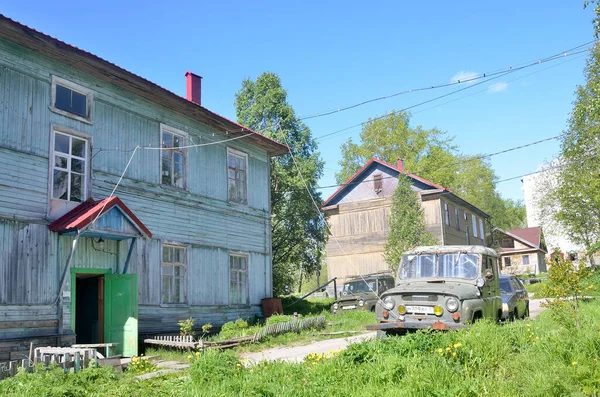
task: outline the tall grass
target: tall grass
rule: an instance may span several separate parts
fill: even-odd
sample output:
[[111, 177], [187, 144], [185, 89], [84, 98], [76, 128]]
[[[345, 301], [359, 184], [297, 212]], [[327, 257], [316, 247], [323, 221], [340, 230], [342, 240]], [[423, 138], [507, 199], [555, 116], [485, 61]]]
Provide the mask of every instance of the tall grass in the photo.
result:
[[[443, 333], [428, 331], [352, 345], [344, 351], [325, 356], [313, 355], [303, 363], [297, 364], [279, 362], [245, 366], [233, 352], [210, 351], [192, 360], [189, 379], [177, 379], [173, 377], [145, 382], [131, 382], [126, 373], [118, 377], [102, 370], [86, 370], [77, 375], [66, 376], [58, 372], [48, 375], [52, 391], [74, 385], [92, 395], [150, 395], [239, 396], [448, 396], [540, 396], [597, 395], [600, 391], [600, 369], [597, 361], [600, 354], [600, 302], [593, 301], [582, 306], [582, 325], [573, 331], [561, 328], [546, 311], [536, 320], [517, 321], [504, 326], [482, 321], [467, 330]], [[38, 374], [24, 374], [0, 383], [0, 395], [61, 395], [44, 393], [47, 387]]]

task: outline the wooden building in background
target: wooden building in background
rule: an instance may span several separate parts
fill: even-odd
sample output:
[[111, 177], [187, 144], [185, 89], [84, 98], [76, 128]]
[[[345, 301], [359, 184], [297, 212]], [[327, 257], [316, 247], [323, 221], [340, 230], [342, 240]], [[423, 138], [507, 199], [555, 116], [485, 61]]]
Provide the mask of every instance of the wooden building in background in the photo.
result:
[[529, 227], [531, 228], [514, 229], [506, 231], [496, 228], [493, 231], [494, 240], [498, 246], [497, 250], [499, 254], [499, 267], [502, 274], [536, 274], [547, 271], [546, 260], [548, 252], [541, 227]]
[[442, 186], [404, 171], [401, 159], [396, 166], [373, 158], [360, 169], [323, 203], [323, 209], [327, 213], [331, 233], [327, 245], [327, 260], [328, 278], [344, 278], [351, 275], [366, 274], [390, 269], [383, 256], [389, 230], [389, 221], [393, 194], [398, 182], [398, 175], [404, 175], [410, 179], [414, 191], [420, 198], [428, 232], [436, 237], [439, 245], [486, 245], [486, 224], [488, 215]]

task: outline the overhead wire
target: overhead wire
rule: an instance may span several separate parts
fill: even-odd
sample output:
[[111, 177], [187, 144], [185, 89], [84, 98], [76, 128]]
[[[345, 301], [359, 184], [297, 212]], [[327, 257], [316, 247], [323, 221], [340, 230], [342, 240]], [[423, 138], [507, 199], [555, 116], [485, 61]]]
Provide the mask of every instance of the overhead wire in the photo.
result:
[[556, 57], [540, 61], [535, 63], [505, 71], [500, 74], [494, 76], [470, 85], [430, 99], [417, 103], [401, 109], [392, 111], [380, 116], [375, 117], [345, 128], [328, 133], [314, 138], [315, 141], [319, 141], [329, 137], [358, 127], [362, 127], [366, 123], [382, 119], [390, 116], [396, 113], [402, 112], [424, 105], [466, 90], [469, 90], [477, 86], [527, 68], [566, 57], [577, 55], [583, 53], [589, 52], [589, 49], [586, 49], [570, 53], [565, 53], [559, 58]]
[[323, 112], [319, 112], [298, 118], [301, 120], [306, 120], [330, 115], [359, 107], [371, 103], [399, 96], [404, 94], [422, 91], [438, 89], [460, 84], [464, 84], [489, 77], [499, 74], [520, 70], [559, 58], [570, 52], [586, 46], [596, 42], [598, 40], [593, 40], [544, 58], [540, 58], [530, 61], [484, 73], [463, 79], [437, 84], [424, 86], [424, 87], [408, 89], [394, 93], [378, 97], [365, 100], [354, 104]]
[[[432, 172], [451, 166], [464, 164], [481, 159], [489, 158], [514, 151], [533, 146], [549, 141], [561, 138], [564, 134], [561, 134], [535, 141], [505, 149], [496, 152], [470, 157], [466, 159], [446, 164], [442, 166], [418, 171], [421, 173]], [[316, 189], [322, 189], [356, 185], [364, 183], [373, 182], [370, 180], [355, 182], [348, 182], [348, 183], [316, 187]], [[397, 177], [388, 176], [386, 177], [382, 177], [382, 179], [394, 179]]]

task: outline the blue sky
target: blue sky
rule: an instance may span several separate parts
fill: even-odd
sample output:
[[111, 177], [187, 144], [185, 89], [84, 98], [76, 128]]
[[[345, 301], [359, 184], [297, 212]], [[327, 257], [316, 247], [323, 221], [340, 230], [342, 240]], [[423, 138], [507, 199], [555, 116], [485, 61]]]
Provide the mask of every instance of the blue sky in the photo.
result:
[[[328, 2], [238, 1], [105, 1], [88, 3], [79, 1], [5, 1], [0, 6], [0, 13], [95, 54], [183, 96], [185, 92], [185, 71], [190, 70], [203, 76], [203, 106], [235, 120], [234, 96], [244, 78], [255, 78], [266, 70], [279, 74], [288, 93], [288, 99], [299, 116], [306, 116], [407, 89], [449, 82], [458, 73], [484, 73], [531, 61], [561, 52], [593, 39], [592, 9], [583, 10], [582, 1], [511, 1], [415, 2], [389, 1], [373, 2], [333, 1]], [[584, 56], [579, 55], [523, 70], [432, 103], [413, 109], [412, 124], [439, 128], [451, 134], [462, 152], [468, 154], [489, 153], [556, 135], [564, 130], [571, 108], [576, 85], [583, 83]], [[461, 87], [403, 95], [330, 116], [305, 121], [316, 137], [356, 124], [396, 109], [404, 108]], [[558, 152], [558, 142], [552, 141], [492, 158], [491, 163], [501, 180], [530, 172]], [[340, 156], [340, 145], [350, 137], [356, 139], [361, 129], [355, 128], [319, 142], [326, 169], [320, 186], [332, 185]], [[503, 197], [522, 198], [520, 180], [498, 184]], [[324, 198], [336, 189], [323, 189]]]

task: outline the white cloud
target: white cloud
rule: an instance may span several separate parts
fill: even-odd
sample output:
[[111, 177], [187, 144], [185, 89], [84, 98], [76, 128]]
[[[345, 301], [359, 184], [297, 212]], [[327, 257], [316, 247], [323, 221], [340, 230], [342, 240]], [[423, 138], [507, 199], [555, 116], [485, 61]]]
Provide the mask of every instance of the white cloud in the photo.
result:
[[504, 82], [499, 82], [488, 87], [488, 93], [495, 93], [502, 92], [506, 90], [508, 86], [508, 83]]
[[473, 80], [471, 81], [468, 81], [467, 84], [471, 84], [476, 80], [471, 79], [473, 79], [479, 76], [479, 74], [475, 72], [472, 72], [460, 71], [450, 78], [450, 82], [455, 82], [459, 81], [464, 82], [462, 81], [467, 80]]

